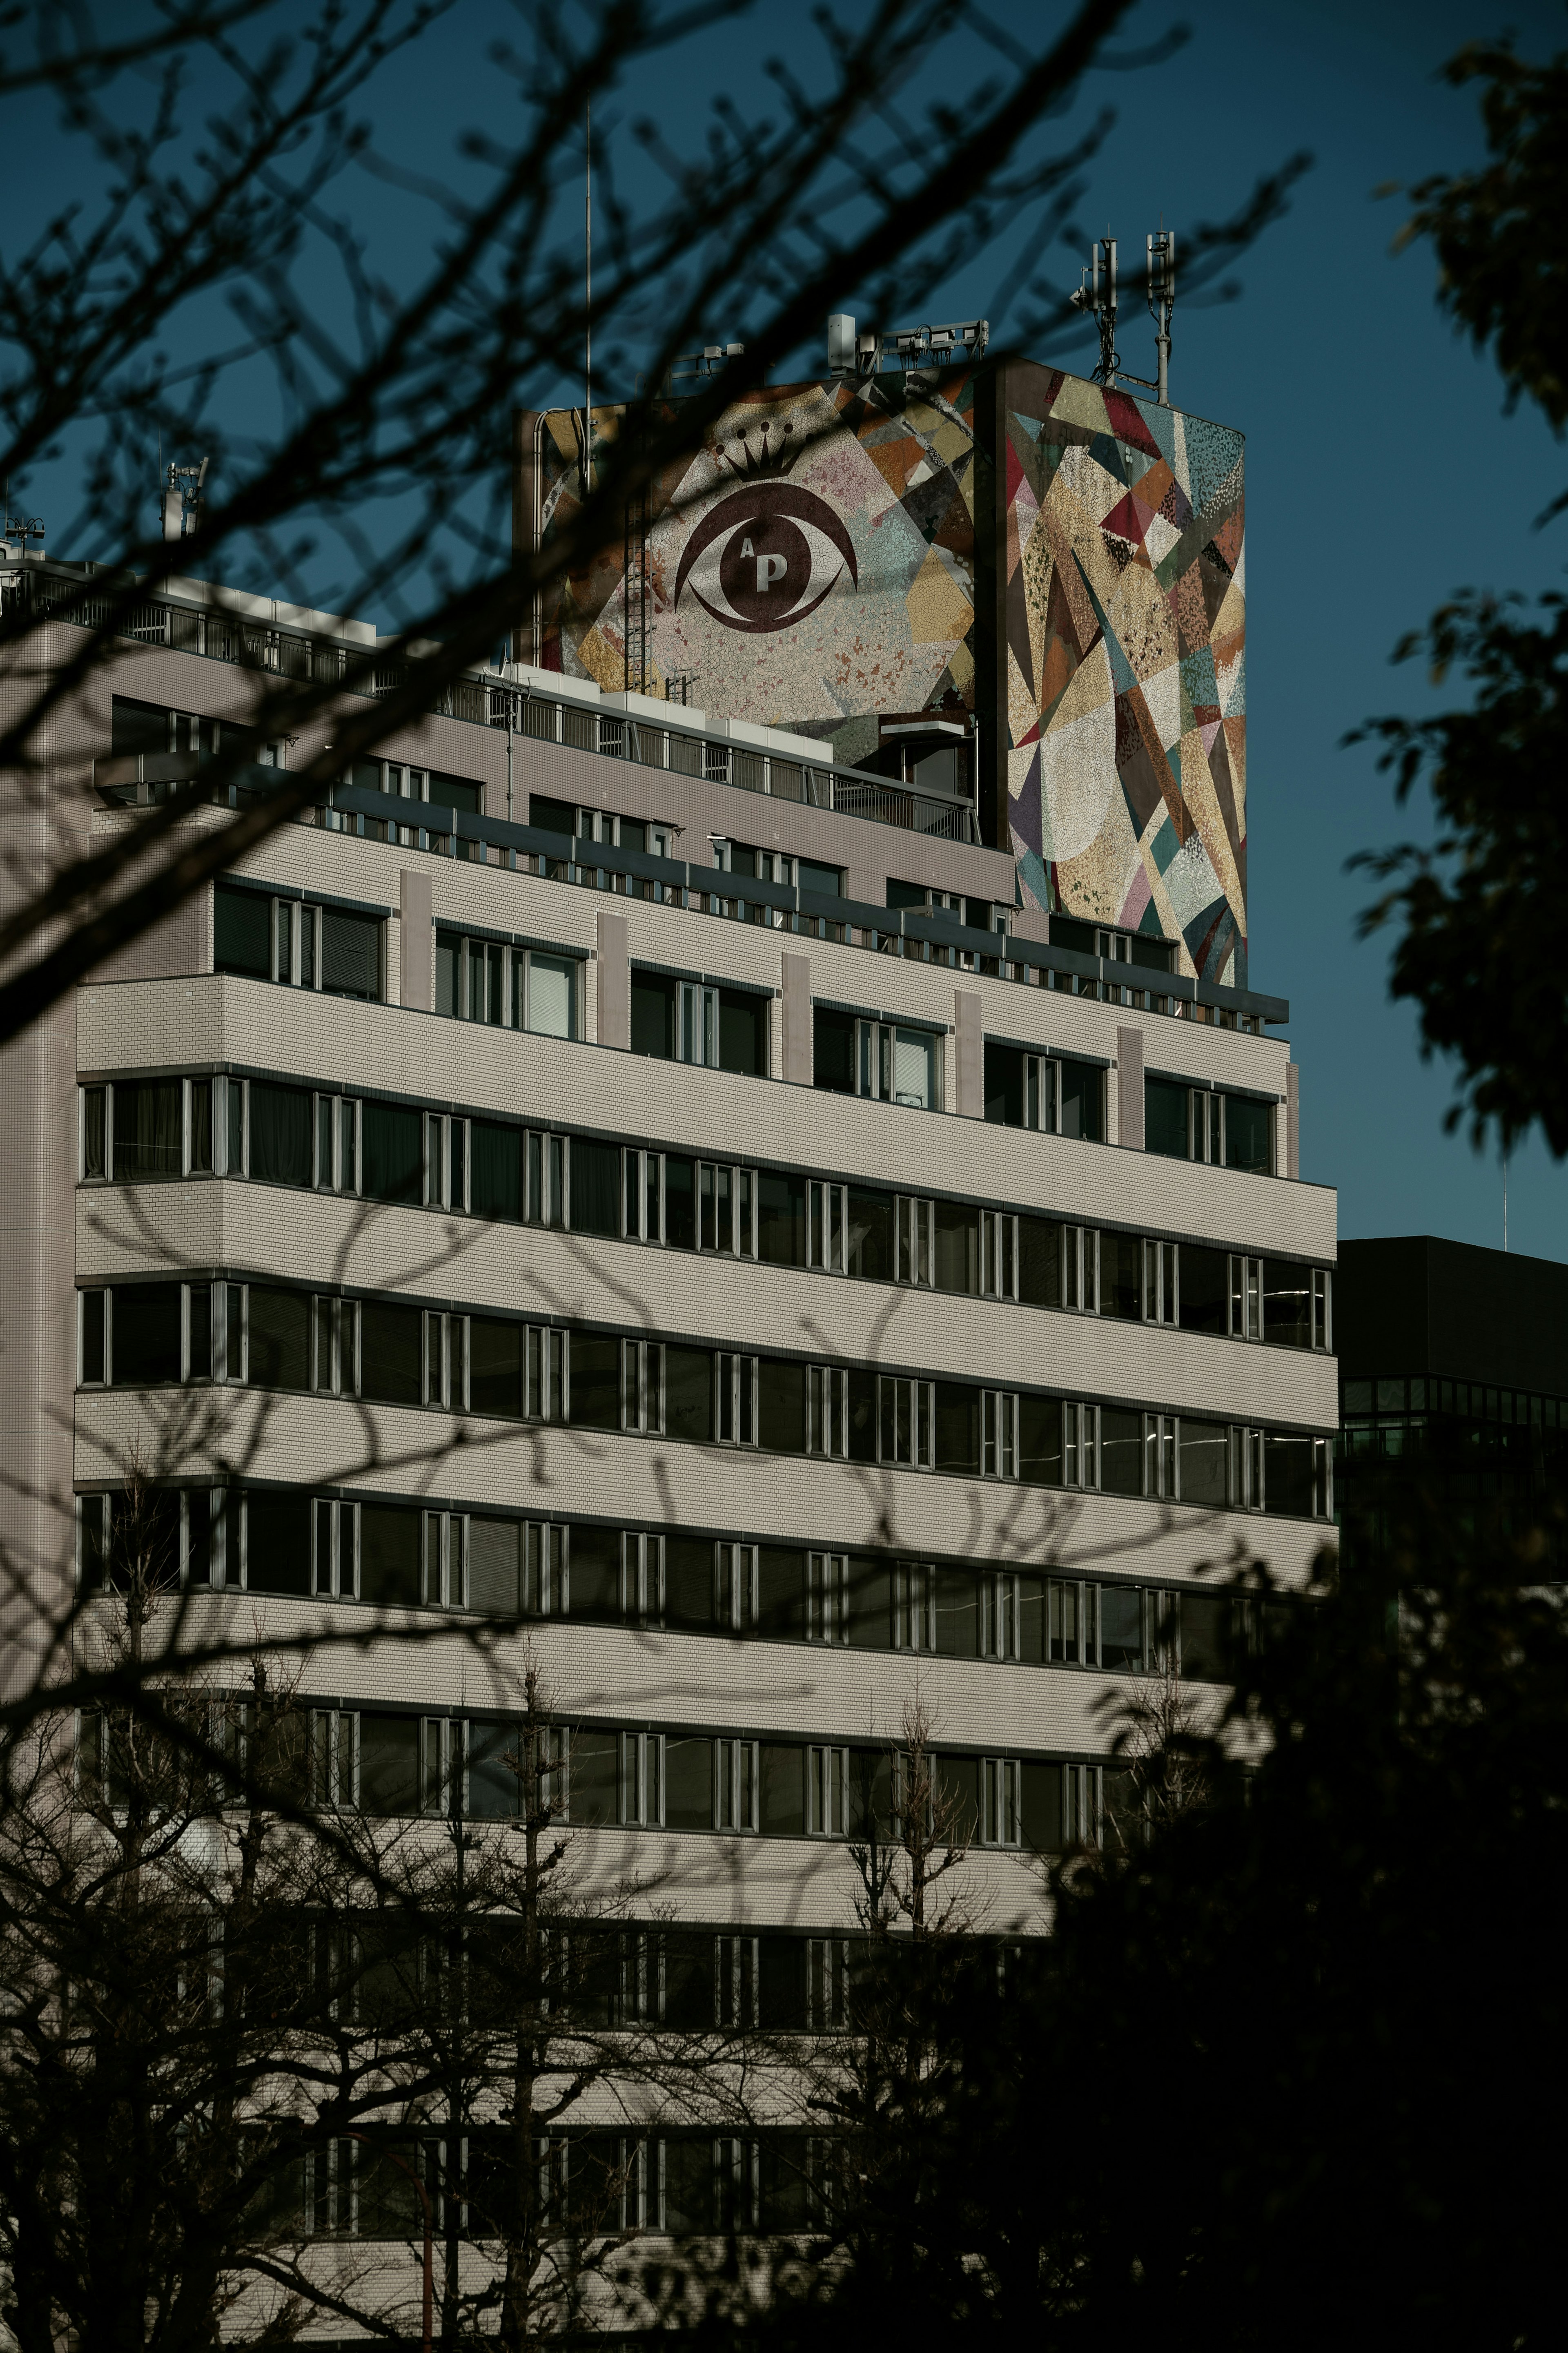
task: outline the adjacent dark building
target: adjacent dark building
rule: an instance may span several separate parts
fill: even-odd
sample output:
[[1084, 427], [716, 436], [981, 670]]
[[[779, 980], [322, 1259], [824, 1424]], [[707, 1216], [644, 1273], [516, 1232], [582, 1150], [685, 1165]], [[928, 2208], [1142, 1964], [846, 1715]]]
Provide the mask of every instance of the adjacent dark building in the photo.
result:
[[1425, 1235], [1341, 1242], [1335, 1307], [1342, 1417], [1337, 1500], [1353, 1537], [1358, 1514], [1373, 1531], [1386, 1530], [1388, 1514], [1415, 1481], [1429, 1480], [1445, 1504], [1476, 1525], [1500, 1508], [1506, 1522], [1537, 1512], [1551, 1490], [1562, 1484], [1564, 1449], [1568, 1449], [1568, 1265]]

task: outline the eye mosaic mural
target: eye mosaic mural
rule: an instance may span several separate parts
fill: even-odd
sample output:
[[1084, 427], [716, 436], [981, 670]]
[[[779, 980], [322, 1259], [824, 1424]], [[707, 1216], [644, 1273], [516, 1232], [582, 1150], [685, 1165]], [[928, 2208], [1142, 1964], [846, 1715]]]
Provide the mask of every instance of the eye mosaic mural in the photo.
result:
[[[975, 370], [770, 387], [733, 406], [693, 459], [668, 471], [616, 545], [563, 580], [517, 652], [538, 666], [816, 737], [848, 765], [875, 760], [885, 719], [944, 718], [974, 729], [982, 831], [1016, 856], [1021, 903], [1178, 940], [1183, 969], [1243, 987], [1247, 979], [1243, 437], [1234, 430], [1032, 362], [1007, 361]], [[581, 499], [583, 414], [567, 409], [520, 417], [518, 537], [544, 542]], [[624, 411], [594, 412], [595, 452], [623, 428]]]

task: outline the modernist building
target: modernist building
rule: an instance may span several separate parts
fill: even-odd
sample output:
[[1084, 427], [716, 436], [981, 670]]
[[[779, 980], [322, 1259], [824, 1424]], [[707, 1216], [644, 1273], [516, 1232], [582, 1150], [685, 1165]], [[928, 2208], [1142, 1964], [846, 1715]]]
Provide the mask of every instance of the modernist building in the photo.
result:
[[[826, 733], [596, 681], [577, 660], [485, 671], [46, 1019], [5, 1059], [14, 1229], [6, 1359], [10, 1458], [34, 1493], [75, 1493], [78, 1557], [90, 1574], [132, 1450], [155, 1456], [182, 1572], [288, 1628], [373, 1607], [498, 1619], [507, 1662], [531, 1641], [574, 1730], [569, 1805], [606, 1873], [654, 1862], [713, 1965], [685, 2000], [722, 2007], [736, 1950], [760, 2011], [822, 2022], [858, 1884], [847, 1851], [858, 1758], [886, 1746], [918, 1683], [1001, 1930], [1041, 1928], [1039, 1859], [1100, 1832], [1117, 1800], [1105, 1703], [1163, 1666], [1215, 1690], [1233, 1630], [1214, 1587], [1243, 1544], [1298, 1584], [1332, 1528], [1334, 1196], [1301, 1180], [1286, 1006], [1241, 987], [1240, 798], [1215, 791], [1216, 763], [1239, 764], [1239, 712], [1222, 712], [1211, 638], [1240, 560], [1197, 494], [1198, 426], [1055, 376], [1063, 438], [1029, 421], [1039, 481], [1016, 471], [1035, 633], [1005, 654], [1035, 698], [1084, 681], [1056, 749], [1014, 751], [1011, 831], [958, 757], [912, 776], [898, 730], [925, 731], [920, 760], [973, 744], [961, 639], [937, 607], [942, 557], [904, 616], [933, 681], [894, 680], [903, 720], [873, 711], [859, 765]], [[97, 837], [116, 834], [251, 710], [250, 668], [359, 661], [349, 683], [374, 691], [374, 631], [192, 583], [171, 587], [57, 733], [52, 757]], [[437, 1645], [323, 1660], [309, 1683], [364, 1806], [417, 1813], [437, 1757], [462, 1757], [471, 1813], [505, 1807], [504, 1705], [460, 1649]], [[171, 1406], [198, 1392], [224, 1403], [223, 1439], [168, 1456]], [[56, 659], [76, 633], [45, 616], [58, 565], [28, 563], [26, 586]], [[642, 2221], [682, 2221], [669, 2170], [644, 2175]], [[16, 1541], [47, 1550], [44, 1507], [10, 1503]], [[963, 407], [938, 416], [963, 470]], [[1123, 481], [1086, 522], [1094, 471]], [[1115, 630], [1142, 598], [1133, 659]]]
[[1363, 1540], [1377, 1541], [1414, 1486], [1433, 1496], [1444, 1513], [1469, 1527], [1537, 1525], [1548, 1498], [1561, 1495], [1568, 1436], [1568, 1269], [1559, 1263], [1426, 1236], [1369, 1239], [1341, 1244], [1337, 1345], [1342, 1416], [1336, 1483], [1341, 1519]]

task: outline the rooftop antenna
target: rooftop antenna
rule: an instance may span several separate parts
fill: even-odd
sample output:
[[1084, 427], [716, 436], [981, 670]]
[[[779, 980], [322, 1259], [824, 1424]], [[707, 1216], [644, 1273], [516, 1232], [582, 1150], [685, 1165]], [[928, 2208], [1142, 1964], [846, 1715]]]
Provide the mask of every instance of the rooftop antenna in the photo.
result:
[[168, 465], [162, 502], [162, 533], [165, 542], [176, 542], [197, 532], [205, 508], [202, 491], [211, 458], [204, 456], [198, 466], [180, 466], [172, 461]]
[[1115, 346], [1118, 301], [1117, 276], [1117, 243], [1108, 231], [1105, 237], [1095, 240], [1080, 288], [1070, 296], [1073, 305], [1093, 315], [1098, 329], [1101, 355], [1092, 379], [1109, 387], [1114, 385], [1120, 368], [1120, 358]]
[[4, 559], [9, 561], [27, 555], [29, 538], [40, 542], [37, 553], [41, 556], [44, 552], [45, 524], [41, 518], [12, 516], [8, 476], [5, 482], [4, 512], [0, 519], [3, 522]]
[[1157, 371], [1156, 390], [1157, 405], [1169, 406], [1169, 363], [1172, 345], [1171, 321], [1175, 297], [1175, 233], [1163, 230], [1163, 224], [1160, 231], [1148, 235], [1147, 289], [1148, 306], [1156, 326]]

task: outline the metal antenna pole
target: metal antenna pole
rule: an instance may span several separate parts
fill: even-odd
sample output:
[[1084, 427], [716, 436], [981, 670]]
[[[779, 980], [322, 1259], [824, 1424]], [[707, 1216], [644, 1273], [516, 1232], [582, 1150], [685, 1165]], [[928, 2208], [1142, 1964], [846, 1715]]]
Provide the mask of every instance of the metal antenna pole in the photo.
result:
[[1169, 406], [1169, 363], [1172, 345], [1171, 321], [1175, 297], [1175, 234], [1163, 230], [1149, 235], [1147, 241], [1147, 275], [1148, 306], [1156, 326], [1157, 364], [1156, 404]]

